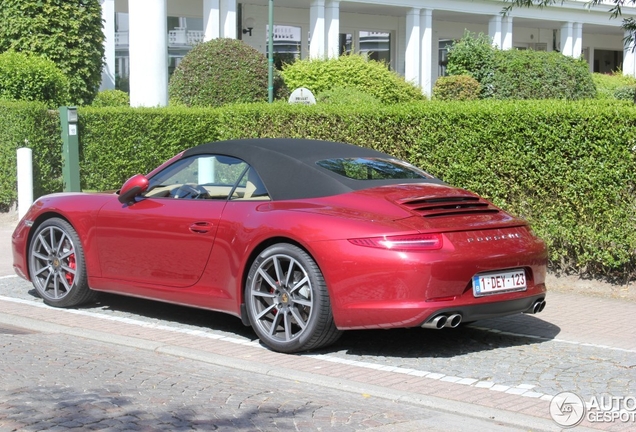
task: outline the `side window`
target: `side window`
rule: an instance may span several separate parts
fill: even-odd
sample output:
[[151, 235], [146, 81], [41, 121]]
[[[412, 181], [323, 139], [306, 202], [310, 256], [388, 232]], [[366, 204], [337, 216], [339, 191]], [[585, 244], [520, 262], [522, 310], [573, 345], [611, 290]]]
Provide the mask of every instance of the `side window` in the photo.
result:
[[249, 168], [248, 164], [237, 158], [219, 155], [199, 155], [180, 160], [166, 168], [150, 179], [150, 184], [145, 196], [155, 198], [190, 199], [218, 199], [225, 200], [231, 197], [238, 198], [241, 188], [236, 186], [240, 179], [244, 177]]
[[271, 199], [267, 190], [260, 177], [254, 168], [250, 167], [245, 173], [241, 179], [237, 188], [237, 193], [232, 196], [232, 199], [245, 200], [269, 200]]

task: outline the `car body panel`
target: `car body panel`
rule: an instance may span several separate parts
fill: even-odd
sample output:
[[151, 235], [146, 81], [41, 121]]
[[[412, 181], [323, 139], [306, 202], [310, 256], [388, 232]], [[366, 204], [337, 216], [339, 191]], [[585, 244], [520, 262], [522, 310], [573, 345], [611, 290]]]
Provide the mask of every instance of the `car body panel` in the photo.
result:
[[[526, 222], [509, 214], [473, 193], [427, 178], [420, 181], [345, 181], [332, 187], [338, 176], [328, 172], [329, 181], [299, 199], [302, 188], [295, 184], [290, 195], [297, 198], [287, 199], [283, 182], [278, 178], [271, 187], [265, 183], [272, 199], [177, 199], [166, 197], [139, 196], [131, 203], [121, 204], [116, 193], [68, 193], [43, 196], [36, 201], [14, 231], [12, 245], [16, 273], [29, 280], [28, 251], [31, 232], [46, 218], [56, 216], [66, 219], [77, 232], [84, 248], [89, 286], [93, 289], [214, 310], [241, 316], [245, 282], [251, 265], [256, 256], [269, 245], [288, 242], [303, 249], [313, 258], [322, 272], [331, 301], [334, 322], [339, 329], [385, 328], [420, 326], [438, 313], [461, 313], [467, 321], [528, 311], [536, 302], [544, 300], [547, 253], [544, 242], [534, 236]], [[305, 157], [274, 158], [266, 151], [271, 142], [283, 149], [290, 141], [247, 140], [238, 143], [222, 142], [220, 154], [234, 157], [243, 156], [265, 178], [273, 178], [275, 169], [284, 171], [291, 158], [291, 180], [310, 160]], [[471, 277], [480, 273], [523, 268], [528, 285], [524, 291], [502, 292], [485, 296], [474, 296]], [[441, 248], [434, 250], [392, 250], [356, 244], [350, 240], [415, 234], [441, 234]], [[179, 154], [151, 172], [150, 179], [184, 158], [207, 154], [217, 147], [210, 143]], [[230, 143], [239, 147], [242, 142], [258, 150], [256, 156], [249, 152], [233, 154]], [[279, 167], [260, 166], [259, 158], [281, 161]], [[380, 153], [365, 150], [361, 154], [376, 156]], [[316, 173], [303, 173], [309, 179]]]

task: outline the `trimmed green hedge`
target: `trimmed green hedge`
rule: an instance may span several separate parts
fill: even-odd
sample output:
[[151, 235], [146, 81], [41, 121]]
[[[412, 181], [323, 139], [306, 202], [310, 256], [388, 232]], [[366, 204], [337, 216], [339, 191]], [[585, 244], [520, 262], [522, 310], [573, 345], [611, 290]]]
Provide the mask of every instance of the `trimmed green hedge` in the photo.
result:
[[110, 107], [112, 108], [84, 108], [80, 110], [80, 125], [79, 134], [81, 142], [80, 167], [82, 188], [93, 190], [103, 190], [118, 189], [127, 178], [136, 173], [146, 173], [184, 149], [202, 143], [217, 140], [217, 120], [219, 113], [212, 109], [176, 107], [162, 109], [150, 108]]
[[[528, 102], [434, 102], [386, 106], [304, 106], [281, 103], [237, 105], [214, 109], [183, 109], [80, 108], [80, 125], [82, 185], [88, 189], [117, 189], [127, 177], [138, 172], [146, 172], [167, 158], [188, 147], [211, 140], [250, 137], [303, 137], [341, 141], [375, 148], [405, 159], [452, 184], [477, 192], [509, 211], [529, 220], [537, 234], [548, 242], [552, 268], [589, 274], [626, 277], [633, 273], [636, 257], [636, 109], [631, 103], [590, 101], [584, 102], [542, 101]], [[4, 133], [0, 146], [16, 148], [15, 144], [7, 145]]]
[[17, 198], [16, 163], [16, 150], [24, 146], [31, 148], [33, 152], [34, 196], [38, 196], [53, 191], [61, 190], [62, 186], [61, 155], [61, 132], [59, 122], [59, 115], [57, 111], [49, 111], [44, 103], [8, 102], [0, 102], [0, 211], [7, 211]]

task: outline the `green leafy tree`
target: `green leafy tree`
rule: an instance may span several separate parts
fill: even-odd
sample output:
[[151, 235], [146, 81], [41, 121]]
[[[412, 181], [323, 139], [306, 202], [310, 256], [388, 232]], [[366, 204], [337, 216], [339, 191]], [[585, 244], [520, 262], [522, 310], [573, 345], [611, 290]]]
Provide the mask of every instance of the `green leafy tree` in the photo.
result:
[[[620, 16], [622, 17], [622, 8], [625, 6], [636, 6], [636, 0], [590, 0], [582, 3], [582, 7], [591, 7], [599, 5], [607, 6], [609, 4], [613, 4], [609, 11], [610, 18], [614, 19]], [[502, 12], [505, 14], [509, 14], [514, 7], [537, 7], [541, 8], [557, 4], [561, 4], [565, 3], [565, 0], [503, 0], [511, 4], [503, 8]], [[636, 32], [636, 20], [632, 17], [623, 18], [622, 25], [623, 29], [630, 32], [631, 36], [628, 37], [625, 42], [628, 43], [634, 41], [634, 36]]]
[[0, 52], [11, 50], [34, 53], [51, 59], [69, 79], [71, 103], [78, 104], [90, 104], [97, 93], [101, 80], [104, 51], [104, 36], [102, 28], [101, 6], [98, 0], [1, 0], [0, 5]]

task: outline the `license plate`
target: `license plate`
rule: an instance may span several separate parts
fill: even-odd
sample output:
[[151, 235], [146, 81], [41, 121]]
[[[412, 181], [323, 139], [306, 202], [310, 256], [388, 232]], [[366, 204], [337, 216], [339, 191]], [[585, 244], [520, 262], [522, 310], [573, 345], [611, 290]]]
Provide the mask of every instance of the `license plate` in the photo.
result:
[[494, 272], [478, 274], [473, 277], [473, 292], [476, 297], [504, 292], [519, 291], [527, 290], [526, 277], [524, 269], [514, 269], [503, 272]]

